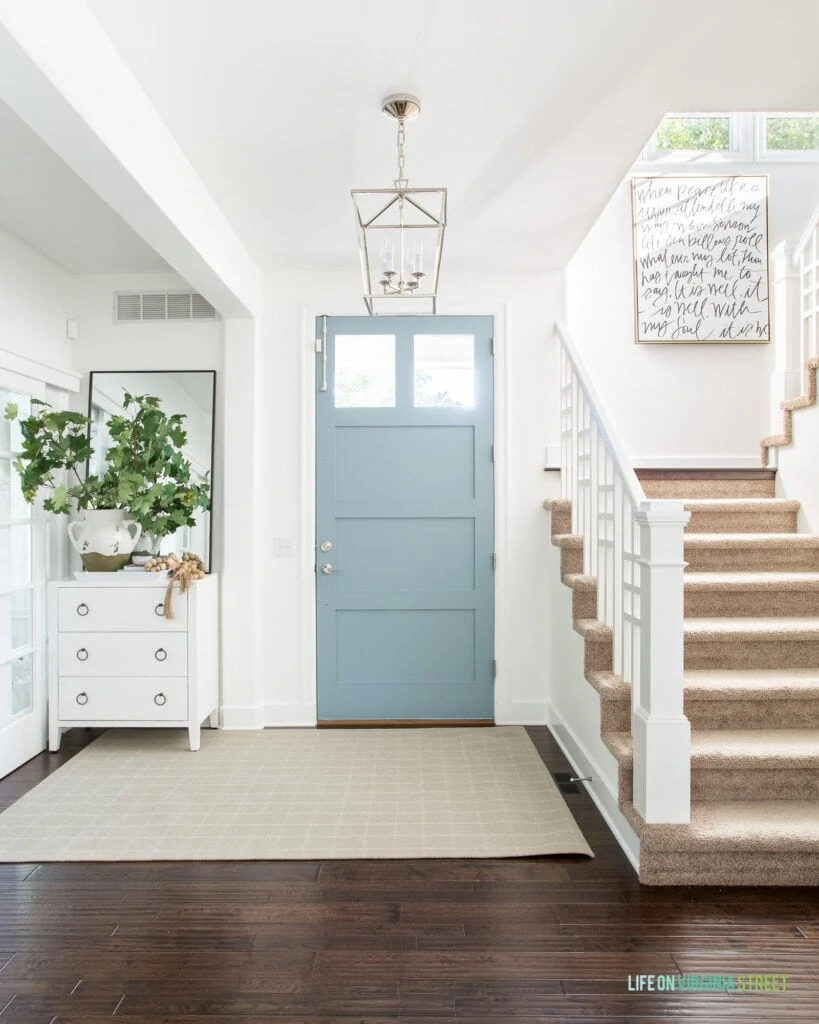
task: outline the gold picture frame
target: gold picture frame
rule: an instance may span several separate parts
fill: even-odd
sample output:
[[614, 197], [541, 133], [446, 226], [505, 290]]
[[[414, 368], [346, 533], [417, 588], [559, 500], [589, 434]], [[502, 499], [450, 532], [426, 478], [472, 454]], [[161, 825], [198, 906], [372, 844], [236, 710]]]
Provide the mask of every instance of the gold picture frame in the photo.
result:
[[763, 174], [719, 175], [673, 175], [635, 175], [631, 182], [635, 327], [635, 341], [639, 344], [767, 344], [771, 342], [768, 209], [768, 176]]

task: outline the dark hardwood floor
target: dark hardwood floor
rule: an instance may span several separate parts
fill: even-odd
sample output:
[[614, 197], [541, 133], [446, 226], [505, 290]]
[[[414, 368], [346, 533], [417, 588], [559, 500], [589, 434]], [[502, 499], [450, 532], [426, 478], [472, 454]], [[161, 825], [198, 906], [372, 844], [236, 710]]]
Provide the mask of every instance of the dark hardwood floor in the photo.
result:
[[[586, 793], [565, 796], [597, 856], [464, 861], [274, 862], [0, 865], [0, 1024], [99, 1024], [103, 1021], [203, 1024], [353, 1024], [507, 1023], [509, 1019], [556, 1024], [699, 1021], [721, 1024], [819, 1020], [819, 891], [802, 889], [650, 889], [641, 887]], [[629, 976], [680, 975], [787, 975], [785, 992], [629, 992]], [[60, 755], [42, 754], [0, 783], [0, 808], [5, 808], [94, 738], [89, 730], [68, 734]], [[570, 769], [545, 728], [529, 732], [552, 771]]]

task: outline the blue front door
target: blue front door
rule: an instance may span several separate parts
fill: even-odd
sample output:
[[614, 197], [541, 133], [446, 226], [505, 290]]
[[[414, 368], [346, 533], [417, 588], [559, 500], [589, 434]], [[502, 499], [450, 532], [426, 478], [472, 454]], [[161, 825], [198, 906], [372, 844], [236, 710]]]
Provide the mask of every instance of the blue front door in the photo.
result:
[[317, 504], [316, 525], [318, 721], [492, 720], [494, 716], [493, 394], [492, 317], [397, 317], [327, 317], [327, 349], [317, 357]]

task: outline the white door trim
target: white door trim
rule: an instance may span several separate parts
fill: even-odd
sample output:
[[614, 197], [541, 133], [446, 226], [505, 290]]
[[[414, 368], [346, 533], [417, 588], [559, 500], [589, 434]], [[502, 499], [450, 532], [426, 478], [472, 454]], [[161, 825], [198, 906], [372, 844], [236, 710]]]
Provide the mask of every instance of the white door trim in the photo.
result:
[[[301, 505], [299, 553], [300, 563], [300, 689], [302, 701], [301, 705], [266, 705], [267, 724], [281, 726], [316, 725], [317, 683], [315, 537], [315, 448], [316, 438], [315, 405], [316, 372], [320, 359], [315, 350], [315, 321], [317, 316], [361, 316], [361, 300], [344, 305], [334, 304], [332, 311], [301, 304], [302, 339], [300, 448], [301, 452], [300, 501]], [[507, 535], [509, 493], [507, 477], [508, 411], [508, 381], [506, 351], [508, 324], [508, 303], [490, 303], [478, 305], [466, 303], [455, 309], [439, 309], [439, 315], [490, 316], [494, 317], [494, 392], [495, 500], [494, 518], [497, 565], [495, 576], [495, 656], [498, 664], [495, 684], [495, 719], [500, 722], [505, 718], [502, 709], [511, 702], [511, 685], [508, 673], [509, 659], [509, 613]]]

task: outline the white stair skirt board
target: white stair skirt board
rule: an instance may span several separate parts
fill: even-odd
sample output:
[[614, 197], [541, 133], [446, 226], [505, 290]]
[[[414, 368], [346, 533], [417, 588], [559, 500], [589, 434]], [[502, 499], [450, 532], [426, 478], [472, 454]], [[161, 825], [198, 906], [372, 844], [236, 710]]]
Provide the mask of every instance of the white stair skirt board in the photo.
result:
[[459, 857], [475, 858], [565, 854], [594, 856], [523, 727], [469, 728], [309, 730], [289, 729], [248, 732], [204, 731], [199, 752], [188, 751], [185, 732], [173, 730], [110, 730], [0, 815], [0, 862], [404, 858]]

